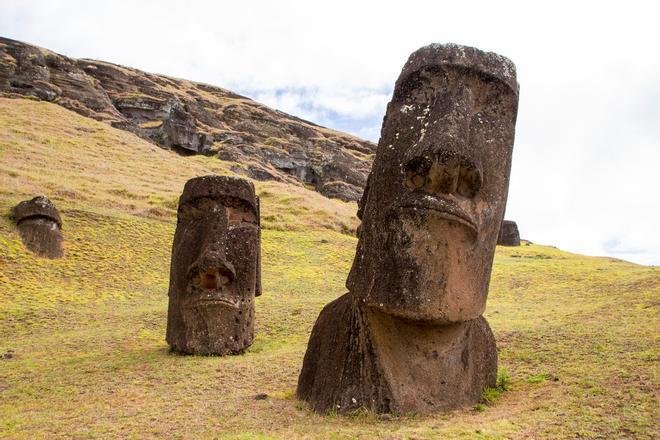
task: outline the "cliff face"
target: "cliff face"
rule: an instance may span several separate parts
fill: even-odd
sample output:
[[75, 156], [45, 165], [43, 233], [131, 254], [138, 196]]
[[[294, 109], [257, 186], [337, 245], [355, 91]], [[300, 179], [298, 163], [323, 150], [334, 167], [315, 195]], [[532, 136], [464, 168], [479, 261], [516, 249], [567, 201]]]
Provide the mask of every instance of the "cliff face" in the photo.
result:
[[223, 160], [236, 162], [235, 171], [258, 180], [277, 180], [313, 186], [320, 194], [348, 201], [357, 200], [361, 195], [376, 147], [373, 143], [296, 118], [224, 89], [190, 81], [166, 77], [100, 61], [68, 58], [44, 49], [0, 37], [0, 96], [29, 96], [56, 103], [80, 114], [132, 132], [164, 148], [177, 150], [182, 153], [214, 155]]

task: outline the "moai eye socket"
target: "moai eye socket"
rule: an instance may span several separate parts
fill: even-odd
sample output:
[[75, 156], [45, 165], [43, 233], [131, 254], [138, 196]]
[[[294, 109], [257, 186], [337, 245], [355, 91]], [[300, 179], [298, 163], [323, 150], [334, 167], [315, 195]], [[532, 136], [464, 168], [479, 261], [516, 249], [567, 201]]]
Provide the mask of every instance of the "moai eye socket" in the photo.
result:
[[181, 218], [191, 220], [199, 219], [217, 212], [220, 210], [224, 210], [224, 207], [217, 201], [211, 198], [205, 197], [202, 197], [191, 200], [180, 207], [178, 213]]
[[246, 204], [241, 204], [237, 206], [228, 206], [226, 209], [228, 225], [232, 226], [249, 225], [257, 226], [257, 219], [256, 214], [252, 208]]
[[248, 224], [257, 225], [257, 216], [252, 207], [246, 202], [242, 200], [229, 198], [225, 199], [218, 199], [207, 197], [202, 197], [190, 201], [186, 203], [179, 208], [179, 216], [184, 219], [192, 220], [201, 219], [210, 215], [215, 215], [221, 213], [226, 213], [227, 217], [228, 225], [233, 225]]

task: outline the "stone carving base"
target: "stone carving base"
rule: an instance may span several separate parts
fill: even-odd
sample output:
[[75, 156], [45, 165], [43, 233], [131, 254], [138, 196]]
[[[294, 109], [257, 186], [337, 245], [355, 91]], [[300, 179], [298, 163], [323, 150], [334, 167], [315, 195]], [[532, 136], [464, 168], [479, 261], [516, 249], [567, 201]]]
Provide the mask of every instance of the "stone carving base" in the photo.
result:
[[336, 411], [344, 413], [363, 407], [382, 413], [426, 413], [449, 410], [480, 401], [483, 389], [495, 386], [497, 370], [497, 354], [494, 337], [487, 322], [483, 317], [460, 323], [441, 326], [437, 324], [403, 320], [359, 304], [351, 294], [347, 293], [326, 306], [321, 313], [313, 329], [299, 379], [297, 393], [299, 398], [308, 402], [316, 412]]

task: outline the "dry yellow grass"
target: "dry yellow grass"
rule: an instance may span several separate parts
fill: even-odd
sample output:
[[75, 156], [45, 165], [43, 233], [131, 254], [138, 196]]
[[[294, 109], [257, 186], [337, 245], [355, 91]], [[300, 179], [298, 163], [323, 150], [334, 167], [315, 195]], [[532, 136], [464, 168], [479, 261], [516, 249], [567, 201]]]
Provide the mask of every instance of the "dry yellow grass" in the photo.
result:
[[[245, 355], [221, 358], [173, 356], [164, 342], [170, 247], [175, 225], [174, 208], [185, 179], [201, 173], [227, 173], [228, 165], [206, 157], [181, 157], [152, 146], [131, 135], [85, 119], [56, 106], [32, 101], [0, 99], [0, 354], [14, 349], [12, 359], [0, 359], [0, 438], [414, 438], [657, 438], [659, 369], [658, 299], [660, 295], [660, 269], [606, 258], [586, 257], [539, 245], [497, 249], [487, 315], [498, 341], [500, 365], [511, 376], [511, 389], [492, 404], [432, 416], [396, 415], [386, 422], [365, 411], [350, 416], [316, 415], [292, 397], [310, 329], [323, 305], [342, 294], [356, 239], [339, 231], [355, 227], [355, 205], [328, 200], [304, 188], [275, 184], [258, 184], [267, 229], [263, 232], [263, 296], [257, 299], [256, 344]], [[25, 251], [6, 213], [15, 202], [38, 193], [50, 195], [60, 207], [64, 221], [65, 257], [60, 260], [40, 259]], [[268, 400], [253, 400], [256, 393], [268, 393]]]

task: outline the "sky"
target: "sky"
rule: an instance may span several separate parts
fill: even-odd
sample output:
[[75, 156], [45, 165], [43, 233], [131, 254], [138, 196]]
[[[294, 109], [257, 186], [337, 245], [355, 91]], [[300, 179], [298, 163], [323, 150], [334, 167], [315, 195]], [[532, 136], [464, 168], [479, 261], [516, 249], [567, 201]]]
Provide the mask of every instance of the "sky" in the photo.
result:
[[506, 218], [517, 222], [522, 238], [581, 254], [610, 256], [644, 264], [660, 265], [660, 60], [657, 47], [660, 41], [659, 8], [654, 2], [472, 1], [297, 1], [72, 1], [0, 0], [0, 35], [38, 45], [71, 57], [100, 59], [156, 73], [199, 81], [230, 89], [288, 113], [377, 142], [384, 113], [395, 82], [409, 53], [431, 42], [463, 44], [502, 54], [515, 62], [520, 86], [520, 100]]

